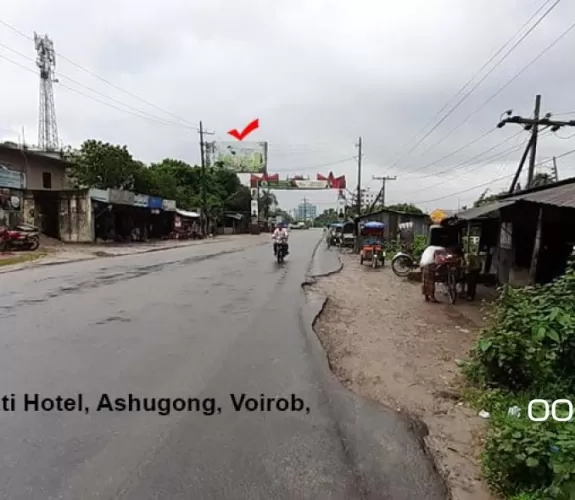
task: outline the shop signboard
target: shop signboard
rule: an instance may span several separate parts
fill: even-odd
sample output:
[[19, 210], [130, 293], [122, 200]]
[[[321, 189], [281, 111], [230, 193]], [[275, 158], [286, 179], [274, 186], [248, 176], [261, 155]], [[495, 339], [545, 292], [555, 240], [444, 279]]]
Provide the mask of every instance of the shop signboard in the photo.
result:
[[26, 178], [25, 174], [19, 171], [12, 168], [10, 164], [4, 162], [0, 162], [0, 187], [4, 188], [17, 189], [26, 189]]
[[149, 196], [147, 195], [139, 194], [135, 194], [134, 199], [134, 206], [138, 207], [147, 208], [148, 206], [148, 202]]
[[18, 191], [8, 188], [0, 188], [0, 210], [5, 211], [11, 211], [15, 212], [20, 210], [21, 206], [22, 192]]
[[89, 197], [94, 200], [97, 201], [104, 203], [109, 203], [110, 200], [109, 191], [108, 189], [104, 190], [100, 189], [92, 188], [89, 191]]
[[174, 200], [168, 200], [164, 199], [162, 203], [162, 209], [166, 211], [175, 211], [176, 209], [176, 201]]
[[109, 192], [110, 199], [109, 202], [113, 204], [128, 205], [134, 205], [135, 196], [134, 192], [115, 189], [110, 189]]
[[155, 209], [162, 209], [163, 201], [163, 199], [159, 197], [153, 196], [149, 196], [148, 199], [148, 208]]

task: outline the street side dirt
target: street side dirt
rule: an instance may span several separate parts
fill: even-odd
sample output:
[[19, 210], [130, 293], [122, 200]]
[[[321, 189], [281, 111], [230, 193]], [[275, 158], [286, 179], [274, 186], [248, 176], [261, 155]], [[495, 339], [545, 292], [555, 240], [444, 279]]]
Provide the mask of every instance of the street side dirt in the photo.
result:
[[[458, 303], [454, 305], [425, 303], [420, 286], [395, 276], [387, 263], [385, 268], [375, 269], [360, 265], [358, 256], [342, 254], [344, 267], [340, 273], [319, 280], [312, 289], [328, 296], [328, 301], [314, 328], [327, 352], [332, 370], [345, 386], [359, 394], [425, 422], [429, 430], [426, 443], [451, 490], [454, 500], [489, 500], [493, 498], [481, 478], [479, 455], [485, 423], [476, 413], [458, 401], [462, 381], [457, 360], [464, 359], [477, 335], [479, 304]], [[445, 301], [438, 289], [438, 299]]]

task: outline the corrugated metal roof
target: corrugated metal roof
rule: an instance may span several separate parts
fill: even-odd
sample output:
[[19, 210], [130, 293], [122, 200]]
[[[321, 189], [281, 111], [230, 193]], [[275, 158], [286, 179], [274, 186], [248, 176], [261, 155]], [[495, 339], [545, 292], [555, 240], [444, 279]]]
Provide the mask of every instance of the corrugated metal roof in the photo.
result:
[[484, 217], [496, 212], [503, 207], [508, 206], [513, 204], [518, 200], [512, 199], [507, 199], [505, 200], [497, 201], [476, 207], [457, 213], [456, 216], [458, 219], [467, 220], [471, 220]]
[[518, 194], [506, 199], [505, 201], [509, 200], [520, 201], [518, 200], [535, 203], [551, 205], [560, 207], [575, 208], [575, 183], [569, 183], [522, 194]]

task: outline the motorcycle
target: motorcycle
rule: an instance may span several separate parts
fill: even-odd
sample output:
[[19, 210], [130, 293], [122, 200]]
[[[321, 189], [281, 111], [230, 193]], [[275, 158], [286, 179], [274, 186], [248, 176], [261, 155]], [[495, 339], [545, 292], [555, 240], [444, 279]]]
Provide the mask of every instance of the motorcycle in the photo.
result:
[[413, 256], [407, 253], [403, 252], [399, 252], [392, 258], [391, 265], [392, 269], [395, 274], [400, 277], [404, 277], [408, 275], [411, 271], [417, 268], [419, 264], [415, 262]]
[[277, 242], [279, 243], [275, 243], [276, 247], [276, 253], [277, 263], [280, 264], [284, 261], [286, 255], [287, 247], [287, 243], [285, 242]]
[[39, 232], [34, 226], [20, 225], [14, 230], [10, 230], [5, 227], [0, 227], [0, 251], [23, 250], [34, 251], [38, 249], [40, 245]]

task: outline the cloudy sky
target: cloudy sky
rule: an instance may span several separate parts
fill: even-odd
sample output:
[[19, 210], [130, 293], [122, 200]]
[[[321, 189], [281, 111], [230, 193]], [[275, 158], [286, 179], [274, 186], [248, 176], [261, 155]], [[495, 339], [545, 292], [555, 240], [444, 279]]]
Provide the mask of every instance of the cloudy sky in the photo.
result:
[[[200, 158], [196, 125], [200, 119], [219, 141], [229, 139], [226, 132], [259, 117], [261, 126], [249, 139], [269, 142], [269, 171], [283, 174], [347, 174], [350, 190], [357, 184], [357, 138], [364, 138], [363, 185], [378, 188], [372, 176], [397, 176], [397, 180], [388, 183], [387, 202], [412, 202], [425, 209], [454, 208], [473, 202], [487, 187], [496, 192], [509, 185], [528, 133], [514, 125], [493, 129], [506, 109], [525, 116], [532, 113], [535, 94], [542, 93], [542, 112], [552, 112], [562, 119], [575, 119], [575, 27], [526, 69], [522, 70], [575, 22], [575, 3], [570, 0], [405, 0], [398, 2], [379, 0], [293, 0], [289, 2], [257, 0], [165, 0], [158, 2], [123, 0], [84, 2], [73, 0], [3, 0], [0, 21], [0, 68], [2, 76], [0, 139], [18, 141], [23, 129], [27, 142], [37, 142], [38, 86], [33, 42], [26, 36], [47, 33], [53, 40], [58, 57], [55, 95], [60, 141], [76, 146], [88, 137], [127, 145], [135, 157], [149, 163], [170, 156], [197, 163]], [[547, 159], [575, 150], [575, 129], [565, 129], [541, 137], [538, 155], [542, 170], [552, 165]], [[322, 209], [336, 206], [333, 192], [280, 192], [277, 197], [285, 208], [292, 208], [305, 196]], [[575, 154], [557, 159], [560, 177], [575, 175]], [[513, 39], [461, 94], [457, 92], [516, 34]], [[555, 2], [557, 6], [512, 50], [513, 46]], [[468, 96], [423, 140], [424, 136], [471, 90]], [[482, 83], [483, 76], [506, 55], [504, 59]], [[521, 30], [538, 9], [540, 13]]]

